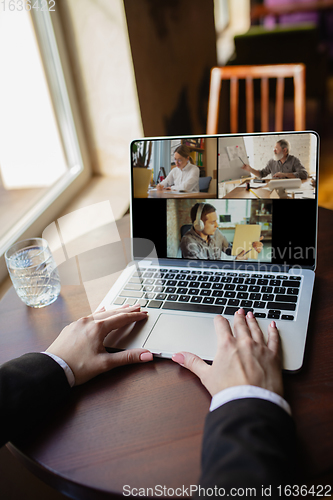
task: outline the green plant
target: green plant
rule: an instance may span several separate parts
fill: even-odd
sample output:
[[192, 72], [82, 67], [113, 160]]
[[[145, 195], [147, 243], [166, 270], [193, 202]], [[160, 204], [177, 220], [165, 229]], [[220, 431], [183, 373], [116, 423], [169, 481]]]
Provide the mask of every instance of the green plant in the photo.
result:
[[134, 167], [147, 168], [149, 167], [151, 157], [152, 149], [152, 141], [139, 141], [132, 144], [132, 158]]

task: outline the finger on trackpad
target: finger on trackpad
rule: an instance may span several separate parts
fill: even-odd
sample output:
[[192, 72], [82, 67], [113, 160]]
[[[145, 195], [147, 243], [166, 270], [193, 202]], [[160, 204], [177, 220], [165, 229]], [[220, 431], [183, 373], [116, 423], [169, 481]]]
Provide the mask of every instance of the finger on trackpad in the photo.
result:
[[213, 360], [217, 347], [216, 335], [212, 316], [199, 316], [168, 314], [162, 314], [159, 317], [147, 340], [144, 345], [144, 348], [148, 349], [155, 353], [162, 354], [171, 354], [181, 351], [189, 351], [207, 360]]

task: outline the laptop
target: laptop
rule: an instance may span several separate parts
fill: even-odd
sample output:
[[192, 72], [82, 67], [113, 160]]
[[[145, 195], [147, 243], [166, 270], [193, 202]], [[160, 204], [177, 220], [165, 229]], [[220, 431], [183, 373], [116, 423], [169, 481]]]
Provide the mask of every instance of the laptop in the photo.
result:
[[[283, 369], [290, 371], [299, 371], [303, 362], [316, 267], [318, 161], [319, 155], [319, 137], [314, 131], [155, 138], [145, 138], [131, 142], [130, 149], [132, 178], [131, 193], [131, 242], [132, 260], [98, 307], [112, 309], [128, 304], [138, 303], [150, 313], [146, 321], [132, 324], [121, 331], [117, 342], [106, 337], [105, 345], [108, 350], [139, 347], [148, 349], [158, 357], [171, 358], [175, 352], [190, 351], [208, 361], [214, 360], [217, 344], [213, 321], [217, 314], [225, 316], [233, 327], [234, 313], [241, 307], [246, 311], [252, 311], [265, 335], [272, 318], [276, 322], [281, 336], [283, 352]], [[242, 167], [249, 164], [256, 173], [265, 169], [264, 183], [255, 183], [253, 174]], [[138, 174], [147, 176], [143, 194], [138, 185]], [[279, 191], [266, 187], [271, 178], [279, 180]], [[294, 174], [302, 182], [289, 183]], [[205, 185], [205, 191], [198, 191], [198, 173], [200, 185]], [[278, 176], [268, 172], [271, 167]], [[163, 189], [156, 187], [162, 183]]]

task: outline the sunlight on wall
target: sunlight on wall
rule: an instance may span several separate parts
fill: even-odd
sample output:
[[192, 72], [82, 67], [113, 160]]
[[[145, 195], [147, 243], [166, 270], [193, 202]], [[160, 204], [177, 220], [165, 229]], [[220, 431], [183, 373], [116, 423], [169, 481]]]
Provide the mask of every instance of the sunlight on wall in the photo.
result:
[[[124, 177], [129, 178], [129, 145], [132, 140], [142, 137], [143, 133], [130, 47], [127, 29], [123, 0], [63, 0], [67, 5], [72, 28], [67, 33], [72, 51], [74, 72], [79, 75], [78, 83], [80, 87], [81, 105], [85, 107], [93, 156], [92, 160], [94, 172], [115, 178]], [[129, 202], [128, 191], [121, 194]]]
[[215, 0], [215, 21], [217, 32], [217, 49], [218, 65], [225, 65], [234, 52], [234, 36], [238, 34], [244, 33], [250, 28], [250, 0]]

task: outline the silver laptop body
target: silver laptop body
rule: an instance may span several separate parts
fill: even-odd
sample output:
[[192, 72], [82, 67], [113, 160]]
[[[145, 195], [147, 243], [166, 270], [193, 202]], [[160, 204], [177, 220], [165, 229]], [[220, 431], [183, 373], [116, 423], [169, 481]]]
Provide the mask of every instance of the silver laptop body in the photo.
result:
[[[161, 150], [170, 152], [171, 164], [173, 151], [178, 143], [199, 141], [206, 146], [205, 154], [214, 162], [205, 168], [216, 170], [216, 188], [204, 198], [186, 197], [186, 193], [172, 190], [172, 198], [150, 198], [136, 200], [132, 184], [131, 211], [132, 260], [98, 307], [113, 309], [128, 303], [132, 305], [138, 302], [150, 313], [146, 321], [131, 325], [120, 332], [118, 340], [110, 342], [108, 336], [104, 342], [107, 349], [147, 348], [158, 357], [171, 358], [176, 351], [191, 351], [206, 360], [214, 360], [217, 344], [213, 321], [218, 313], [228, 318], [232, 328], [234, 312], [242, 307], [247, 311], [252, 310], [265, 335], [272, 318], [277, 324], [282, 342], [284, 370], [299, 371], [303, 362], [315, 275], [317, 224], [317, 198], [319, 139], [315, 132], [283, 132], [271, 134], [247, 134], [208, 136], [155, 138], [135, 141], [131, 144], [131, 160], [133, 168], [133, 144], [151, 143], [157, 157], [161, 161]], [[265, 258], [238, 260], [232, 254], [217, 260], [183, 258], [180, 251], [172, 253], [170, 240], [181, 240], [177, 225], [171, 215], [175, 213], [181, 218], [187, 217], [185, 209], [195, 203], [216, 205], [219, 219], [219, 230], [231, 239], [236, 224], [232, 220], [244, 213], [249, 215], [240, 222], [247, 225], [254, 219], [261, 227], [266, 254]], [[224, 168], [232, 166], [233, 150], [228, 152], [241, 139], [249, 158], [240, 158], [243, 164], [247, 160], [265, 168], [260, 155], [262, 149], [269, 159], [268, 147], [285, 138], [291, 143], [293, 156], [299, 158], [313, 175], [313, 181], [309, 177], [305, 187], [294, 192], [287, 192], [287, 199], [272, 198], [232, 199], [225, 192], [227, 186], [218, 181]], [[149, 213], [159, 213], [161, 224], [155, 224], [151, 230], [151, 238], [147, 238], [147, 229], [142, 227], [142, 222]], [[283, 248], [277, 260], [271, 250], [278, 250], [278, 239], [288, 238], [290, 234], [292, 248], [285, 252], [286, 258], [283, 262]], [[157, 255], [161, 247], [159, 240], [166, 242], [164, 255]], [[306, 232], [299, 230], [307, 219], [311, 225]], [[208, 146], [214, 148], [216, 140], [216, 165]], [[293, 240], [295, 233], [299, 235], [299, 245]], [[138, 243], [142, 239], [143, 244], [138, 252]], [[165, 164], [166, 175], [171, 165]]]

